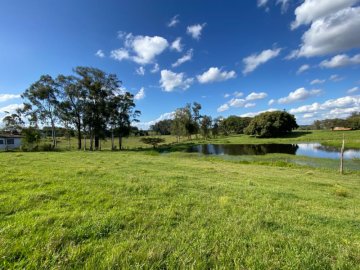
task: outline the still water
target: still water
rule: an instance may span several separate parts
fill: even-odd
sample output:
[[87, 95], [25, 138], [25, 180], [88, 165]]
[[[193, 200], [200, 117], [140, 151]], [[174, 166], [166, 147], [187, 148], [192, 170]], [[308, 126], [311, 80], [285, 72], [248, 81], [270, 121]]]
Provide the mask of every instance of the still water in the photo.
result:
[[[279, 153], [312, 157], [323, 158], [338, 159], [340, 156], [340, 149], [335, 147], [324, 146], [319, 143], [301, 143], [297, 144], [211, 144], [197, 145], [191, 146], [188, 150], [188, 152], [192, 152], [199, 153], [207, 155], [262, 155], [274, 153]], [[360, 149], [347, 149], [344, 153], [344, 159], [351, 159], [355, 158], [360, 159]]]

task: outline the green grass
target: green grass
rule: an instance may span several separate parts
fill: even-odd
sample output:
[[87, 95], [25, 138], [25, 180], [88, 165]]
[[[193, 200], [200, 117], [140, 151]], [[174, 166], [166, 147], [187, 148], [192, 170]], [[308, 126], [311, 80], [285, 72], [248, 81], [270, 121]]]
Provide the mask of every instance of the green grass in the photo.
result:
[[212, 268], [235, 269], [359, 269], [360, 261], [360, 173], [351, 173], [341, 176], [334, 171], [278, 164], [247, 164], [191, 154], [177, 153], [162, 155], [155, 152], [72, 152], [52, 153], [0, 153], [0, 269], [129, 269], [184, 268], [205, 269]]

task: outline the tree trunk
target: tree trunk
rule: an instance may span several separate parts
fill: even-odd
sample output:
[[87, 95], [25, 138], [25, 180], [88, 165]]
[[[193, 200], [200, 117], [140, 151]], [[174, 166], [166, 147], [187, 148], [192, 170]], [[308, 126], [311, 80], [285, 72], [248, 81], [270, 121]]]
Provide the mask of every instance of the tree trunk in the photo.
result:
[[119, 135], [119, 150], [122, 150], [122, 137], [123, 136]]
[[78, 139], [78, 150], [81, 150], [82, 146], [82, 140], [81, 127], [78, 123], [76, 126], [77, 126], [77, 130], [78, 134], [77, 133], [78, 137], [77, 135]]
[[99, 150], [99, 136], [95, 135], [95, 150]]
[[84, 151], [86, 151], [86, 139], [87, 141], [86, 137], [86, 134], [84, 131]]
[[93, 140], [94, 142], [93, 138], [93, 134], [90, 128], [90, 151], [93, 151]]
[[111, 150], [114, 150], [115, 149], [114, 140], [114, 133], [112, 128], [111, 133]]

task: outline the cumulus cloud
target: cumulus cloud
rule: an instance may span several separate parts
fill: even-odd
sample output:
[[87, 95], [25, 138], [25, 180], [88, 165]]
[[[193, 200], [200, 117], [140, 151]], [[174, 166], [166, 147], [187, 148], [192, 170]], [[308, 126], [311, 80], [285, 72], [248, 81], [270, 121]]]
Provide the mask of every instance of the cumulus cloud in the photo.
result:
[[337, 55], [328, 60], [325, 60], [320, 63], [320, 66], [326, 68], [334, 68], [347, 66], [352, 65], [360, 64], [360, 54], [355, 55], [352, 57], [347, 56], [349, 55], [343, 54], [339, 54], [341, 55]]
[[276, 4], [279, 5], [280, 3], [281, 7], [281, 12], [284, 13], [287, 11], [289, 4], [290, 0], [277, 0]]
[[267, 93], [263, 92], [255, 93], [257, 92], [253, 92], [249, 94], [246, 98], [247, 101], [251, 101], [256, 100], [263, 99], [267, 97]]
[[217, 111], [219, 112], [223, 112], [230, 109], [231, 107], [236, 108], [248, 108], [256, 106], [256, 104], [247, 101], [256, 100], [254, 99], [246, 99], [236, 98], [232, 98], [227, 102], [219, 107], [218, 107]]
[[[308, 57], [319, 56], [344, 51], [351, 49], [360, 47], [360, 35], [358, 34], [360, 27], [360, 7], [348, 7], [350, 8], [343, 9], [327, 16], [314, 21], [306, 32], [302, 35], [302, 43], [300, 46], [299, 50], [294, 51], [288, 58], [295, 57]], [[327, 2], [333, 2], [325, 0]]]
[[127, 59], [131, 58], [130, 57], [129, 53], [126, 49], [122, 48], [114, 50], [112, 50], [110, 54], [110, 57], [116, 60], [121, 61]]
[[191, 49], [187, 51], [185, 55], [184, 55], [180, 58], [174, 63], [173, 62], [172, 67], [177, 67], [186, 62], [190, 61], [192, 59], [193, 55], [193, 49]]
[[181, 52], [183, 49], [183, 45], [181, 43], [181, 37], [178, 37], [178, 38], [174, 40], [171, 44], [170, 48], [173, 50], [175, 50], [179, 52]]
[[145, 90], [143, 86], [137, 93], [134, 97], [135, 100], [140, 100], [144, 98], [145, 98]]
[[23, 108], [24, 105], [22, 104], [11, 104], [0, 108], [0, 120], [1, 122], [4, 117], [5, 117], [7, 113], [11, 114], [16, 112], [17, 109], [22, 108]]
[[322, 91], [320, 89], [306, 90], [304, 87], [295, 90], [295, 91], [288, 93], [290, 94], [286, 97], [280, 98], [278, 101], [279, 104], [286, 104], [305, 100], [311, 97], [319, 95]]
[[304, 72], [310, 68], [311, 67], [307, 64], [305, 64], [301, 66], [296, 73], [299, 74], [303, 73]]
[[216, 67], [211, 67], [211, 68], [202, 74], [197, 76], [199, 83], [204, 84], [208, 83], [224, 81], [235, 78], [236, 76], [236, 72], [234, 71], [223, 71], [220, 69]]
[[268, 105], [270, 106], [274, 104], [275, 102], [276, 104], [276, 100], [275, 99], [271, 99], [270, 101], [269, 99]]
[[167, 26], [170, 27], [174, 27], [180, 22], [178, 18], [179, 18], [179, 15], [175, 15], [175, 16], [171, 18], [172, 19], [168, 22]]
[[145, 74], [145, 68], [142, 66], [140, 66], [140, 67], [136, 69], [136, 73], [141, 76], [144, 76]]
[[123, 35], [124, 43], [125, 47], [111, 51], [111, 57], [116, 60], [121, 61], [125, 59], [129, 59], [139, 64], [144, 65], [149, 64], [154, 62], [155, 58], [159, 55], [169, 46], [168, 42], [165, 38], [158, 36], [152, 36], [154, 37], [146, 36], [134, 36], [130, 33], [124, 36]]
[[100, 49], [95, 53], [96, 56], [100, 58], [104, 58], [105, 57], [105, 53]]
[[152, 73], [157, 73], [160, 69], [159, 64], [157, 63], [155, 63], [153, 67], [150, 71]]
[[168, 92], [172, 92], [174, 90], [179, 88], [185, 90], [189, 88], [193, 82], [193, 78], [186, 78], [186, 75], [183, 73], [176, 73], [169, 70], [163, 70], [162, 69], [161, 74], [160, 84], [164, 91]]
[[[317, 103], [317, 102], [309, 105], [299, 106], [301, 107], [290, 109], [290, 113], [296, 114], [313, 113], [317, 113], [325, 111], [329, 111], [337, 109], [342, 109], [347, 108], [352, 110], [354, 109], [359, 110], [360, 108], [360, 96], [344, 96], [346, 97], [341, 97], [336, 99], [332, 99], [328, 100], [323, 103]], [[334, 119], [334, 116], [330, 117]]]
[[21, 98], [21, 95], [19, 94], [0, 94], [0, 102], [5, 102], [10, 100], [15, 99]]
[[334, 74], [330, 76], [329, 79], [329, 80], [334, 82], [338, 82], [344, 79], [345, 78], [338, 76], [340, 75]]
[[322, 84], [327, 80], [315, 79], [311, 81], [310, 84], [313, 85], [318, 84]]
[[[352, 88], [347, 90], [348, 95], [349, 94], [352, 94], [358, 92], [359, 92], [360, 88], [358, 87], [354, 87]], [[360, 111], [360, 108], [359, 109]]]
[[192, 25], [187, 27], [187, 34], [189, 34], [193, 38], [197, 40], [199, 40], [200, 39], [203, 28], [206, 26], [206, 23], [202, 23], [204, 24], [198, 24]]
[[230, 109], [229, 105], [226, 103], [217, 108], [217, 112], [220, 112], [218, 113], [226, 111]]
[[158, 122], [164, 120], [171, 119], [175, 118], [174, 117], [175, 112], [168, 112], [159, 116], [157, 119], [146, 122], [137, 122], [132, 124], [140, 129], [147, 130], [149, 129], [151, 125], [153, 125]]
[[243, 59], [243, 62], [245, 66], [243, 70], [243, 74], [246, 75], [251, 72], [255, 70], [258, 66], [265, 63], [273, 58], [277, 57], [280, 53], [281, 52], [281, 48], [276, 48], [278, 49], [272, 49], [265, 50], [258, 54], [253, 54]]
[[310, 23], [334, 13], [343, 9], [353, 6], [359, 0], [330, 0], [332, 1], [326, 0], [305, 0], [302, 4], [295, 9], [295, 13], [296, 17], [295, 21], [290, 25], [293, 30], [301, 25], [311, 24]]

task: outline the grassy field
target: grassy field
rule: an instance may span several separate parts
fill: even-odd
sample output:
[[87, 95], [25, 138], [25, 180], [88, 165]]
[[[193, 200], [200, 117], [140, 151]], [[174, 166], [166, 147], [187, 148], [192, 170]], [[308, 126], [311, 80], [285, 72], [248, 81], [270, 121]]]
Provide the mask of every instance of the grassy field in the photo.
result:
[[29, 153], [0, 153], [0, 160], [0, 265], [0, 269], [127, 269], [187, 268], [202, 269], [214, 268], [235, 269], [359, 269], [360, 261], [360, 173], [349, 173], [342, 176], [330, 170], [301, 167], [281, 167], [276, 164], [246, 164], [183, 153], [160, 154], [151, 151], [101, 152], [72, 152]]

